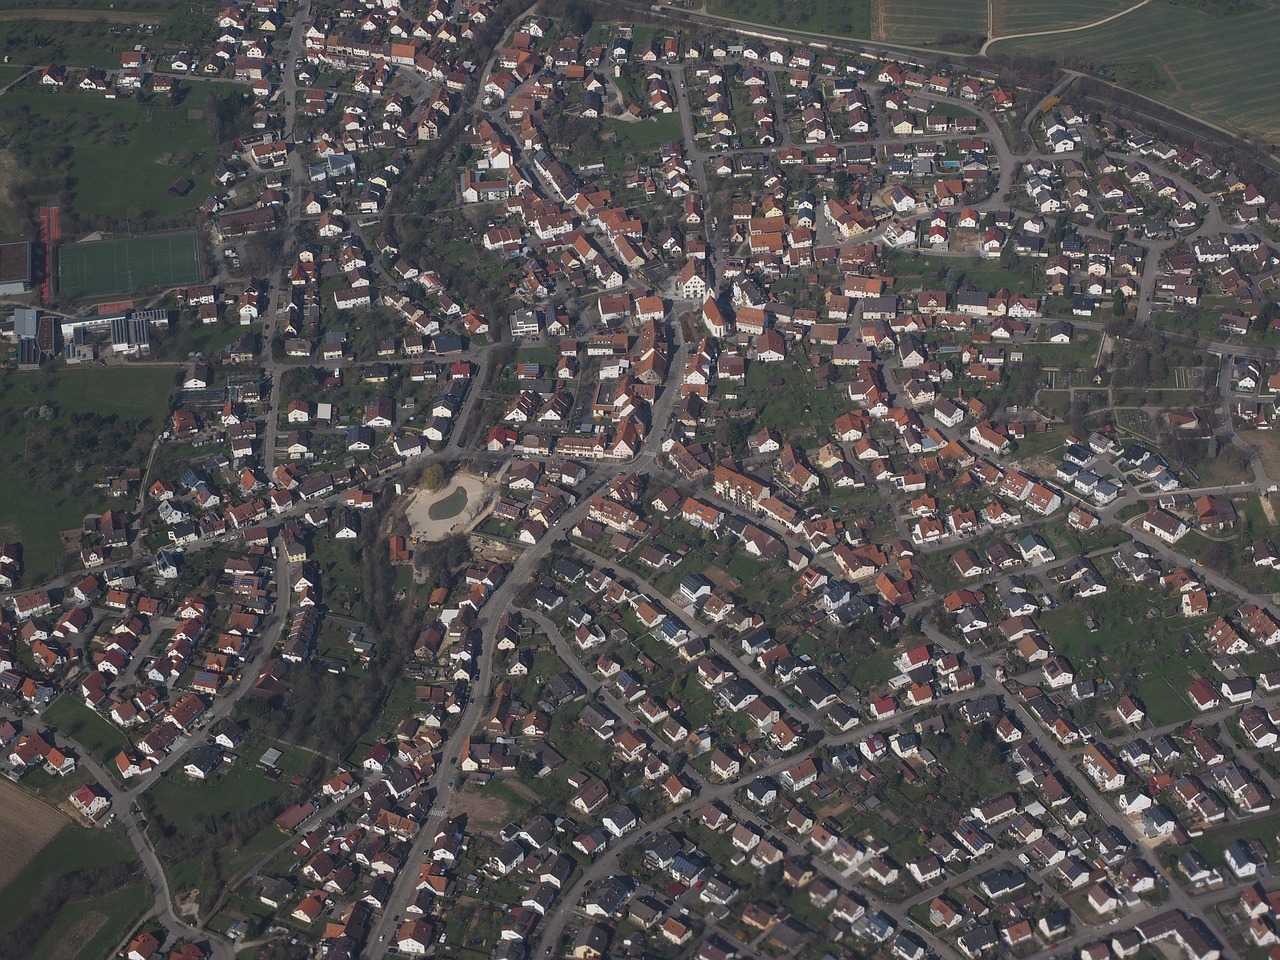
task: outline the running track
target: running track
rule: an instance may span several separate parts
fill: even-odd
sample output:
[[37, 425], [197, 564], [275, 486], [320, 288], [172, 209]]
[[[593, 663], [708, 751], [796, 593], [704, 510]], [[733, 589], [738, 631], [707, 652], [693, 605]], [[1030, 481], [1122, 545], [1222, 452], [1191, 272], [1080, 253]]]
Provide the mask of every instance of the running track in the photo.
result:
[[55, 248], [60, 237], [58, 218], [58, 207], [54, 206], [41, 207], [40, 216], [40, 234], [45, 253], [45, 276], [42, 284], [41, 297], [42, 302], [47, 304], [52, 300], [55, 274], [54, 263]]

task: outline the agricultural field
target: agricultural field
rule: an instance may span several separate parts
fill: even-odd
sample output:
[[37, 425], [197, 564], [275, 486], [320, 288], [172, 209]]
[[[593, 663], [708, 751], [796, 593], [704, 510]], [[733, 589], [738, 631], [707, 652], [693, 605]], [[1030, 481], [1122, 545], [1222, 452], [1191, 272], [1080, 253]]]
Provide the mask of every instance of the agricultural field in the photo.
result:
[[[50, 171], [65, 175], [71, 210], [77, 216], [160, 224], [192, 215], [205, 194], [196, 188], [182, 198], [167, 192], [174, 181], [185, 178], [198, 183], [206, 180], [216, 159], [213, 140], [202, 115], [207, 90], [202, 86], [189, 91], [184, 102], [174, 103], [164, 96], [143, 102], [133, 99], [112, 100], [72, 90], [56, 93], [38, 89], [30, 79], [0, 99], [0, 127], [8, 137], [6, 149], [22, 169], [35, 173]], [[60, 191], [62, 183], [47, 188], [51, 194]]]
[[31, 960], [96, 960], [107, 955], [124, 937], [151, 904], [151, 895], [145, 883], [140, 882], [127, 885], [98, 897], [67, 903], [59, 913], [49, 932], [35, 944], [29, 956]]
[[0, 892], [5, 889], [68, 822], [62, 813], [31, 796], [16, 785], [0, 778], [0, 835], [6, 837], [5, 847], [0, 856]]
[[1141, 93], [1234, 132], [1269, 142], [1280, 141], [1280, 115], [1274, 108], [1280, 93], [1280, 69], [1274, 57], [1274, 38], [1280, 34], [1280, 3], [1264, 0], [1248, 11], [1229, 15], [1215, 15], [1158, 0], [1101, 27], [1066, 34], [1001, 42], [989, 48], [995, 53], [1031, 53], [1061, 61], [1071, 59], [1076, 66], [1089, 64], [1101, 74], [1122, 83], [1137, 81]]
[[997, 37], [1020, 33], [1071, 28], [1090, 23], [1115, 14], [1133, 5], [1129, 0], [1071, 0], [1065, 3], [1048, 4], [1035, 0], [992, 0], [992, 34]]
[[[6, 874], [9, 884], [0, 898], [0, 934], [7, 933], [33, 906], [47, 884], [74, 870], [91, 870], [134, 861], [134, 852], [128, 841], [118, 829], [86, 828], [69, 822], [63, 815], [40, 804], [40, 808], [47, 809], [56, 817], [52, 836], [16, 875]], [[6, 810], [4, 815], [6, 826], [10, 823], [12, 804], [27, 795], [18, 787], [0, 780], [0, 796], [4, 799]], [[6, 828], [5, 835], [11, 845], [15, 832]], [[35, 818], [23, 820], [25, 829], [30, 830]]]
[[712, 14], [747, 22], [786, 27], [790, 29], [840, 36], [871, 38], [872, 9], [878, 0], [791, 0], [782, 4], [775, 0], [707, 0], [707, 11]]
[[94, 487], [103, 470], [144, 462], [147, 448], [167, 411], [167, 399], [175, 381], [172, 369], [115, 367], [0, 374], [0, 463], [0, 501], [12, 505], [0, 530], [0, 539], [24, 544], [24, 583], [36, 583], [52, 575], [64, 553], [59, 536], [63, 530], [79, 530], [85, 514], [113, 505]]
[[949, 48], [976, 46], [964, 38], [979, 42], [987, 33], [988, 9], [986, 0], [954, 0], [944, 4], [934, 0], [878, 0], [872, 27], [874, 40], [910, 45], [935, 44]]
[[187, 285], [199, 282], [202, 278], [197, 238], [193, 231], [65, 245], [58, 248], [59, 263], [58, 282], [60, 291], [72, 297], [85, 297]]

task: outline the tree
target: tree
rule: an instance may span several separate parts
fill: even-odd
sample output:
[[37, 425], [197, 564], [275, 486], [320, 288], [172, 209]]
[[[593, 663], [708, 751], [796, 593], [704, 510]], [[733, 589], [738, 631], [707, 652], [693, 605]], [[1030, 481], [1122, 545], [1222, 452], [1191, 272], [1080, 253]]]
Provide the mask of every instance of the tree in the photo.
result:
[[435, 493], [442, 489], [447, 479], [443, 465], [439, 463], [432, 463], [425, 467], [419, 479], [419, 487], [428, 492]]
[[735, 456], [740, 456], [746, 448], [747, 440], [751, 433], [753, 421], [740, 419], [730, 420], [726, 418], [719, 423], [716, 429], [716, 440], [731, 450]]

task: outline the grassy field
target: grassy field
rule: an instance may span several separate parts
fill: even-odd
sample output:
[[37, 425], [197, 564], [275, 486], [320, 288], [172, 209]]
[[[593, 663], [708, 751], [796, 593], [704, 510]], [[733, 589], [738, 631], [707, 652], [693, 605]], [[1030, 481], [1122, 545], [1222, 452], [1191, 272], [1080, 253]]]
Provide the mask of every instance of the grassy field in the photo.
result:
[[[1221, 17], [1186, 7], [1156, 1], [1110, 24], [1074, 33], [998, 43], [991, 48], [994, 53], [1028, 52], [1055, 59], [1072, 57], [1105, 71], [1147, 78], [1157, 85], [1140, 92], [1232, 131], [1271, 142], [1280, 141], [1280, 115], [1274, 108], [1280, 93], [1280, 68], [1274, 56], [1274, 38], [1280, 34], [1280, 5], [1273, 0], [1262, 0], [1250, 11]], [[1136, 63], [1145, 63], [1156, 68], [1135, 73]]]
[[[74, 212], [84, 215], [158, 221], [193, 213], [205, 195], [198, 185], [206, 179], [217, 156], [205, 120], [191, 117], [187, 110], [204, 108], [203, 91], [178, 106], [159, 98], [145, 104], [133, 99], [110, 99], [69, 90], [58, 94], [37, 89], [28, 81], [0, 99], [0, 126], [9, 137], [8, 149], [23, 168], [36, 174], [43, 170], [66, 171]], [[174, 197], [166, 191], [178, 178], [191, 178], [198, 186], [185, 197]]]
[[120, 751], [130, 746], [128, 738], [105, 717], [91, 709], [80, 699], [70, 693], [61, 697], [41, 715], [44, 721], [64, 735], [76, 740], [114, 774], [116, 769], [111, 762]]
[[1280, 814], [1272, 814], [1265, 817], [1252, 819], [1242, 823], [1208, 831], [1196, 841], [1195, 846], [1211, 866], [1225, 867], [1225, 849], [1238, 839], [1262, 841], [1269, 857], [1274, 855], [1277, 848], [1277, 830], [1280, 826]]
[[[1113, 578], [1111, 589], [1104, 596], [1083, 601], [1072, 601], [1038, 615], [1037, 620], [1045, 630], [1055, 650], [1070, 659], [1079, 676], [1111, 679], [1121, 691], [1134, 691], [1145, 704], [1152, 722], [1158, 725], [1190, 718], [1195, 712], [1183, 695], [1191, 680], [1191, 671], [1208, 672], [1208, 659], [1199, 644], [1193, 643], [1184, 655], [1185, 633], [1197, 634], [1203, 624], [1178, 617], [1148, 616], [1151, 607], [1162, 602], [1158, 593], [1116, 585]], [[1111, 578], [1114, 567], [1105, 559], [1096, 564], [1105, 577]], [[1092, 615], [1100, 628], [1091, 634], [1086, 622]], [[1169, 669], [1169, 663], [1177, 662], [1178, 669]]]
[[184, 285], [199, 282], [202, 275], [195, 232], [182, 232], [66, 245], [59, 247], [58, 285], [62, 292], [75, 297], [86, 297]]
[[134, 860], [134, 850], [119, 829], [89, 829], [64, 821], [65, 825], [9, 885], [0, 899], [0, 933], [6, 932], [24, 915], [38, 896], [44, 882], [72, 870], [85, 870]]
[[1069, 0], [1069, 2], [1048, 4], [1035, 0], [993, 0], [993, 35], [1002, 36], [1017, 33], [1069, 28], [1089, 23], [1114, 14], [1133, 4], [1127, 0]]
[[766, 0], [708, 0], [707, 12], [741, 21], [787, 27], [791, 29], [844, 36], [871, 37], [872, 8], [875, 0]]
[[101, 960], [124, 938], [151, 903], [150, 893], [145, 883], [133, 883], [103, 896], [67, 904], [58, 914], [48, 933], [36, 944], [30, 954], [30, 960]]
[[434, 503], [429, 507], [428, 512], [430, 519], [435, 520], [451, 519], [461, 513], [467, 503], [467, 492], [465, 487], [459, 485], [443, 499]]
[[283, 794], [289, 789], [287, 782], [270, 780], [246, 759], [239, 760], [226, 774], [215, 774], [211, 782], [192, 781], [180, 771], [169, 772], [149, 790], [147, 795], [155, 811], [181, 833], [197, 833], [202, 830], [204, 821], [210, 817], [249, 809]]
[[637, 122], [628, 122], [610, 119], [603, 122], [602, 127], [605, 132], [613, 134], [618, 148], [632, 154], [649, 153], [655, 152], [660, 145], [670, 140], [679, 138], [681, 134], [679, 114], [673, 113], [660, 115]]
[[[134, 465], [117, 461], [129, 455], [129, 443], [118, 446], [114, 437], [106, 449], [80, 449], [73, 454], [65, 447], [68, 429], [92, 431], [80, 423], [85, 416], [104, 416], [122, 430], [132, 421], [131, 440], [146, 445], [167, 411], [166, 401], [174, 381], [171, 370], [138, 368], [92, 368], [80, 370], [0, 374], [0, 461], [7, 465], [0, 473], [0, 502], [7, 506], [0, 514], [0, 538], [20, 541], [24, 548], [24, 582], [32, 583], [49, 577], [62, 553], [60, 531], [79, 528], [84, 514], [111, 504], [91, 486], [97, 477], [87, 476], [92, 463]], [[23, 414], [47, 404], [55, 415], [47, 420], [30, 419]]]
[[987, 30], [987, 3], [983, 0], [955, 0], [943, 4], [936, 0], [878, 0], [873, 27], [874, 39], [911, 45], [933, 43], [943, 40], [945, 46], [958, 46], [953, 39], [960, 36], [985, 37]]

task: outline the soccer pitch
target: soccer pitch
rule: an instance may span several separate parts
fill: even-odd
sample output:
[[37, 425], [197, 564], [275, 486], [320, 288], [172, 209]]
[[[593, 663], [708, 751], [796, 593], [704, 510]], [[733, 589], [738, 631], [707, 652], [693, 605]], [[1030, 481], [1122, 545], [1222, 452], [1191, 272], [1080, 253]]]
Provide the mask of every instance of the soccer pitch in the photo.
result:
[[202, 277], [197, 238], [194, 232], [125, 238], [59, 246], [58, 290], [73, 297], [84, 297], [140, 291], [199, 283]]

